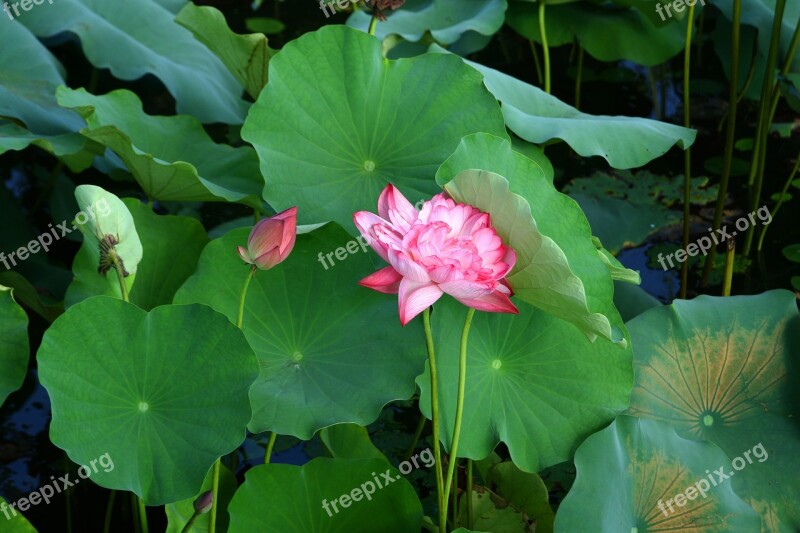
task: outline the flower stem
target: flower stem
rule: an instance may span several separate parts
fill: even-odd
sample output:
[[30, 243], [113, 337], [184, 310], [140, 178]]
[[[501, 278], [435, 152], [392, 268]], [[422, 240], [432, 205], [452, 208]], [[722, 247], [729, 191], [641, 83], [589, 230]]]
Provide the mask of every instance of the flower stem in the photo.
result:
[[120, 261], [116, 253], [112, 253], [110, 256], [113, 263], [115, 272], [116, 272], [119, 283], [120, 288], [123, 301], [129, 302], [129, 295], [124, 275], [124, 270]]
[[236, 324], [239, 329], [241, 329], [243, 322], [245, 303], [247, 292], [249, 285], [253, 278], [256, 271], [256, 267], [254, 265], [249, 271], [245, 281], [242, 288], [239, 304]]
[[473, 463], [472, 459], [467, 459], [466, 474], [466, 478], [467, 486], [465, 490], [467, 498], [466, 505], [467, 510], [466, 525], [467, 529], [473, 529], [473, 508], [472, 497], [471, 497], [473, 489]]
[[106, 513], [104, 521], [103, 533], [109, 533], [113, 510], [115, 500], [117, 491], [113, 489], [110, 493], [106, 509]]
[[470, 308], [463, 328], [460, 347], [458, 388], [457, 403], [453, 435], [450, 452], [450, 460], [448, 463], [448, 470], [445, 485], [444, 495], [445, 501], [443, 502], [447, 510], [449, 494], [453, 482], [453, 478], [457, 461], [457, 451], [463, 417], [463, 411], [465, 394], [467, 356], [467, 344], [471, 323], [475, 312], [475, 308]]
[[429, 306], [423, 313], [423, 320], [429, 359], [429, 363], [431, 382], [431, 403], [434, 456], [436, 461], [435, 468], [439, 509], [439, 528], [442, 533], [446, 533], [446, 520], [447, 508], [445, 504], [443, 475], [441, 463], [441, 458], [439, 422], [438, 385], [437, 371], [434, 346], [431, 329], [430, 318], [430, 313], [431, 309]]
[[[687, 24], [684, 57], [683, 101], [684, 109], [684, 127], [691, 128], [690, 85], [691, 47], [694, 27], [694, 18], [695, 6], [691, 4], [687, 17]], [[690, 212], [691, 206], [690, 202], [691, 190], [691, 148], [687, 147], [684, 153], [684, 165], [683, 226], [683, 249], [688, 248], [690, 235]], [[688, 284], [688, 272], [689, 262], [685, 261], [681, 267], [680, 298], [685, 299], [687, 294]]]
[[544, 63], [544, 75], [545, 79], [544, 88], [546, 93], [551, 94], [551, 76], [550, 57], [546, 31], [545, 16], [545, 7], [546, 3], [545, 0], [539, 0], [539, 26], [541, 42], [542, 42]]
[[148, 533], [148, 524], [146, 512], [146, 508], [143, 501], [141, 497], [137, 497], [139, 514], [140, 520], [139, 519], [140, 527], [142, 533]]
[[369, 35], [374, 35], [375, 33], [376, 28], [378, 20], [376, 15], [373, 14], [372, 19], [371, 19], [368, 31]]
[[[221, 458], [214, 463], [212, 478], [212, 506], [210, 512], [209, 529], [209, 533], [215, 533], [218, 505], [219, 488], [221, 464]], [[247, 291], [257, 269], [254, 265], [249, 271], [242, 288], [238, 309], [236, 326], [241, 330], [243, 322], [245, 304]]]
[[221, 458], [214, 462], [212, 478], [212, 506], [210, 512], [208, 533], [215, 533], [216, 529], [217, 513], [218, 498], [220, 478], [221, 462]]
[[270, 464], [270, 462], [274, 447], [277, 437], [277, 432], [271, 432], [271, 433], [266, 450], [264, 464]]

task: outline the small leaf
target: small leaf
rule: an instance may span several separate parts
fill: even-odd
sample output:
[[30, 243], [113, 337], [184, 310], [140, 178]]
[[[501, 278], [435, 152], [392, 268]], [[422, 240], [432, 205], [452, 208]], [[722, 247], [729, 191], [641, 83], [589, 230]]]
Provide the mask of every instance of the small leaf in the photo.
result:
[[15, 301], [10, 288], [0, 285], [0, 406], [4, 403], [8, 396], [22, 385], [27, 372], [29, 356], [28, 319], [27, 314]]

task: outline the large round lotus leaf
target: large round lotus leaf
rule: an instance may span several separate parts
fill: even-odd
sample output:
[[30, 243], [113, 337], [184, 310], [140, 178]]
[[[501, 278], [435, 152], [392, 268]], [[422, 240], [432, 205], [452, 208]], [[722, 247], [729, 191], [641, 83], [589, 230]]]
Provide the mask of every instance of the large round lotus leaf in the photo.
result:
[[11, 289], [0, 285], [0, 405], [2, 405], [9, 394], [16, 390], [22, 385], [27, 371], [29, 355], [28, 322], [27, 314], [14, 300]]
[[761, 445], [769, 458], [748, 465], [732, 478], [733, 487], [763, 518], [765, 531], [784, 531], [800, 529], [800, 430], [798, 423], [800, 411], [797, 377], [800, 373], [800, 319], [794, 294], [780, 290], [757, 295], [720, 298], [701, 296], [689, 302], [677, 300], [670, 306], [651, 309], [628, 323], [635, 348], [636, 383], [631, 398], [631, 414], [672, 422], [682, 436], [714, 442], [733, 460]]
[[[458, 456], [479, 460], [488, 456], [500, 441], [505, 442], [515, 464], [525, 471], [534, 472], [569, 459], [577, 447], [587, 436], [601, 428], [627, 407], [633, 376], [631, 350], [601, 339], [592, 344], [578, 328], [543, 311], [518, 301], [520, 315], [513, 315], [477, 312], [472, 323], [467, 358], [466, 394], [462, 432], [458, 449]], [[450, 298], [435, 303], [432, 324], [437, 359], [442, 442], [450, 449], [457, 394], [459, 343], [467, 308]], [[416, 380], [421, 389], [420, 408], [430, 418], [430, 375], [426, 366], [426, 372]]]
[[414, 203], [440, 191], [433, 178], [437, 168], [454, 150], [463, 136], [480, 131], [505, 137], [505, 128], [497, 102], [484, 86], [479, 75], [465, 66], [459, 58], [434, 55], [391, 61], [382, 58], [380, 40], [345, 26], [327, 26], [289, 43], [270, 62], [269, 83], [253, 106], [242, 130], [242, 137], [254, 145], [259, 154], [266, 183], [264, 198], [279, 211], [298, 204], [300, 218], [304, 223], [332, 220], [347, 228], [353, 228], [352, 213], [361, 210], [374, 210], [378, 196], [387, 183], [392, 182]]
[[[615, 314], [610, 287], [597, 287], [593, 296], [601, 295], [603, 299], [589, 299], [583, 280], [575, 274], [571, 264], [587, 263], [580, 271], [584, 274], [599, 266], [593, 275], [600, 274], [597, 283], [611, 284], [611, 277], [605, 265], [597, 263], [600, 257], [591, 242], [579, 242], [572, 236], [563, 241], [569, 245], [573, 263], [554, 239], [541, 233], [528, 200], [512, 191], [508, 180], [496, 173], [479, 170], [464, 170], [444, 185], [445, 190], [456, 201], [472, 205], [491, 215], [492, 224], [504, 241], [516, 251], [517, 261], [507, 279], [518, 298], [578, 326], [593, 341], [598, 335], [616, 342], [624, 341], [620, 326], [623, 322]], [[562, 204], [560, 212], [561, 220], [566, 224], [569, 206]], [[571, 215], [582, 215], [577, 207]], [[576, 232], [580, 226], [576, 223], [573, 227]], [[565, 233], [557, 232], [563, 238]], [[584, 239], [590, 235], [584, 233]]]
[[222, 315], [205, 306], [161, 306], [147, 314], [133, 304], [100, 295], [73, 306], [46, 331], [38, 354], [39, 376], [52, 401], [51, 441], [65, 450], [72, 460], [83, 465], [107, 453], [115, 466], [110, 472], [100, 471], [91, 479], [104, 487], [135, 492], [149, 505], [161, 505], [189, 498], [196, 493], [215, 460], [238, 447], [245, 440], [245, 427], [251, 415], [248, 392], [259, 371], [257, 361], [243, 334]]
[[[466, 32], [474, 32], [481, 35], [490, 36], [496, 33], [503, 25], [507, 6], [506, 0], [408, 0], [404, 5], [376, 27], [374, 34], [382, 40], [389, 35], [399, 35], [407, 41], [421, 41], [428, 31], [436, 41], [446, 45], [455, 44]], [[367, 32], [371, 19], [371, 12], [367, 10], [358, 10], [351, 15], [346, 24]]]
[[607, 428], [591, 436], [580, 447], [574, 455], [578, 478], [559, 508], [555, 523], [556, 533], [572, 533], [578, 531], [693, 531], [707, 533], [754, 532], [759, 530], [760, 518], [735, 492], [730, 482], [715, 485], [717, 477], [708, 471], [724, 465], [730, 468], [730, 459], [715, 444], [695, 442], [679, 437], [672, 426], [663, 422], [621, 415]]
[[[270, 430], [308, 440], [322, 427], [348, 422], [367, 425], [377, 418], [383, 406], [392, 400], [409, 398], [414, 392], [414, 378], [421, 372], [426, 355], [420, 320], [401, 328], [399, 321], [397, 297], [378, 293], [359, 286], [358, 281], [377, 269], [368, 253], [337, 224], [328, 224], [310, 233], [298, 235], [295, 247], [287, 260], [271, 270], [257, 272], [248, 290], [242, 329], [261, 362], [261, 374], [252, 391], [254, 417], [248, 428], [255, 433]], [[248, 267], [236, 254], [236, 246], [246, 244], [249, 229], [239, 228], [208, 244], [201, 257], [197, 272], [176, 295], [177, 303], [206, 303], [235, 321], [242, 287]]]
[[385, 533], [408, 533], [420, 531], [423, 513], [421, 504], [412, 486], [397, 470], [378, 459], [362, 460], [317, 458], [301, 467], [279, 464], [257, 466], [247, 472], [245, 481], [235, 495], [229, 507], [231, 522], [229, 533], [306, 533], [310, 532], [343, 533], [370, 531]]

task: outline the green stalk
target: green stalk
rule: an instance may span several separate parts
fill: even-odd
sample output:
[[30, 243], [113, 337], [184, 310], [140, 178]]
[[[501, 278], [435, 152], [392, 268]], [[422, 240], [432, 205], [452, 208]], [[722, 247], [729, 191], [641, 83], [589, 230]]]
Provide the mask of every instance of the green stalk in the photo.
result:
[[[776, 67], [782, 21], [785, 8], [786, 0], [777, 0], [767, 63], [762, 86], [762, 95], [756, 140], [754, 146], [754, 155], [748, 182], [751, 186], [750, 193], [752, 210], [756, 210], [760, 201], [766, 161], [766, 151], [771, 119], [769, 115], [772, 108], [772, 96], [774, 84], [774, 72]], [[746, 234], [743, 255], [748, 256], [751, 248], [755, 227], [750, 227]]]
[[546, 93], [551, 94], [551, 76], [550, 57], [546, 31], [545, 16], [545, 8], [546, 4], [545, 0], [539, 0], [539, 23], [540, 37], [542, 42], [544, 62], [544, 73], [545, 81], [544, 88]]
[[[729, 110], [723, 168], [715, 208], [712, 233], [721, 228], [721, 224], [725, 201], [727, 197], [732, 166], [733, 152], [735, 144], [735, 139], [738, 102], [739, 56], [740, 51], [741, 19], [741, 8], [742, 0], [734, 0], [733, 11], [732, 50], [732, 62], [729, 89]], [[701, 287], [707, 286], [716, 253], [716, 247], [712, 247], [706, 259], [702, 275]]]
[[146, 512], [146, 508], [143, 501], [140, 497], [137, 497], [138, 508], [139, 514], [139, 521], [142, 533], [148, 533], [148, 524]]
[[277, 432], [271, 432], [270, 438], [268, 444], [265, 455], [265, 459], [264, 464], [270, 464], [272, 454], [277, 437]]
[[421, 414], [412, 442], [406, 454], [404, 459], [409, 460], [415, 449], [423, 432], [427, 422], [427, 418]]
[[454, 530], [459, 528], [459, 515], [458, 508], [459, 510], [458, 499], [458, 459], [451, 457], [451, 459], [454, 459], [455, 466], [455, 470], [456, 474], [453, 479], [452, 493], [453, 503], [452, 519], [451, 523]]
[[[209, 533], [215, 533], [216, 529], [219, 487], [221, 464], [221, 458], [214, 463], [212, 478], [212, 506], [210, 511], [209, 528]], [[237, 320], [236, 324], [239, 329], [242, 328], [246, 298], [249, 286], [257, 270], [257, 266], [252, 266], [249, 270], [241, 291], [237, 315]]]
[[133, 528], [136, 533], [141, 533], [140, 515], [137, 511], [138, 505], [138, 496], [134, 493], [130, 493], [131, 501], [130, 499], [131, 509], [131, 513], [133, 524]]
[[735, 256], [735, 237], [727, 240], [727, 249], [725, 267], [725, 271], [723, 281], [723, 285], [722, 296], [726, 297], [731, 295], [731, 290]]
[[578, 51], [578, 60], [576, 80], [575, 91], [575, 108], [579, 110], [581, 103], [581, 96], [582, 78], [584, 59], [584, 54], [585, 52], [582, 46], [578, 43], [579, 50]]
[[429, 359], [429, 364], [431, 380], [431, 402], [432, 422], [433, 440], [435, 463], [435, 470], [437, 486], [437, 499], [439, 507], [439, 528], [442, 533], [446, 533], [446, 520], [447, 508], [445, 504], [443, 474], [441, 464], [440, 431], [440, 427], [438, 395], [438, 381], [434, 346], [430, 322], [430, 307], [423, 312], [423, 320]]
[[[687, 26], [684, 56], [684, 78], [683, 83], [684, 99], [684, 127], [691, 128], [690, 89], [690, 76], [692, 35], [694, 27], [694, 17], [695, 5], [691, 5], [687, 17]], [[686, 148], [684, 156], [685, 169], [684, 176], [684, 202], [683, 225], [683, 250], [688, 249], [690, 234], [690, 214], [691, 174], [691, 148]], [[680, 298], [686, 299], [688, 285], [688, 273], [689, 261], [683, 261], [681, 268], [681, 279]]]
[[109, 258], [110, 257], [114, 266], [115, 271], [117, 275], [123, 301], [129, 302], [129, 295], [123, 271], [124, 271], [120, 260], [115, 251], [112, 250], [109, 254]]
[[182, 533], [190, 533], [192, 528], [197, 520], [201, 514], [197, 511], [196, 510], [189, 520], [185, 525], [181, 532]]
[[530, 38], [529, 42], [533, 57], [537, 75], [538, 83], [541, 87], [543, 84], [543, 77], [541, 65], [538, 53], [536, 47], [536, 43]]
[[374, 13], [371, 20], [368, 31], [369, 35], [374, 35], [375, 33], [376, 28], [378, 20], [376, 15]]
[[108, 501], [104, 522], [103, 533], [109, 533], [114, 504], [117, 492], [116, 490], [111, 490]]
[[467, 500], [466, 504], [467, 508], [467, 518], [466, 529], [472, 530], [474, 526], [473, 523], [473, 504], [471, 495], [473, 490], [473, 463], [472, 459], [467, 459], [466, 474], [466, 479], [467, 485], [466, 490]]
[[[798, 158], [794, 167], [783, 187], [778, 201], [774, 209], [771, 214], [773, 221], [782, 206], [789, 187], [800, 169], [800, 154], [798, 154]], [[761, 251], [767, 230], [769, 226], [768, 225], [763, 228], [758, 242], [757, 251]]]
[[457, 403], [452, 442], [451, 443], [450, 458], [447, 475], [445, 483], [445, 509], [447, 509], [449, 495], [453, 481], [454, 474], [457, 461], [457, 452], [460, 436], [463, 417], [463, 411], [465, 394], [467, 356], [467, 344], [471, 323], [475, 312], [475, 308], [470, 308], [462, 332], [459, 361], [459, 371]]

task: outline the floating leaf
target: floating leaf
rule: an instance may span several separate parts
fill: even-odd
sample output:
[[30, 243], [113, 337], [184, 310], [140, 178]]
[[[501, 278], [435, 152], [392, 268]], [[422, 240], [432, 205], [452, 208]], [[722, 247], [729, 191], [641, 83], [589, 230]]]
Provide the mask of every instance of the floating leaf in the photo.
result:
[[[509, 129], [527, 141], [540, 144], [556, 139], [565, 140], [581, 157], [602, 156], [613, 168], [624, 169], [640, 167], [668, 152], [676, 143], [683, 149], [689, 148], [695, 141], [696, 131], [657, 121], [635, 117], [591, 115], [581, 112], [540, 89], [498, 71], [470, 61], [463, 61], [483, 74], [485, 85], [501, 103], [504, 118]], [[445, 52], [441, 47], [432, 44], [430, 52]]]
[[690, 301], [676, 300], [672, 305], [647, 311], [629, 323], [632, 340], [635, 346], [636, 383], [631, 398], [631, 414], [671, 422], [682, 436], [714, 442], [731, 458], [739, 457], [745, 450], [762, 443], [769, 460], [750, 464], [732, 479], [733, 489], [763, 517], [765, 531], [800, 528], [800, 480], [791, 473], [800, 471], [800, 429], [797, 422], [799, 397], [795, 379], [800, 351], [800, 319], [794, 294], [787, 291], [771, 291], [760, 295], [719, 298], [701, 296]]
[[[286, 261], [271, 270], [257, 272], [248, 290], [242, 328], [261, 363], [261, 375], [252, 392], [254, 416], [248, 428], [255, 433], [269, 430], [307, 440], [321, 428], [348, 422], [366, 426], [377, 418], [383, 406], [393, 400], [409, 398], [414, 392], [414, 379], [421, 371], [425, 357], [421, 320], [402, 328], [399, 323], [396, 298], [359, 287], [357, 281], [376, 270], [364, 247], [335, 224], [328, 224], [309, 233], [299, 234], [293, 251]], [[202, 254], [196, 274], [189, 279], [176, 296], [175, 303], [204, 303], [236, 321], [241, 291], [248, 267], [236, 254], [236, 247], [247, 242], [248, 228], [239, 228], [210, 243]]]
[[268, 46], [268, 40], [261, 34], [239, 35], [231, 31], [222, 12], [212, 7], [199, 7], [190, 2], [181, 11], [176, 18], [176, 22], [190, 30], [194, 36], [219, 57], [228, 69], [251, 96], [256, 99], [267, 82], [268, 64], [273, 51]]
[[63, 106], [75, 109], [87, 120], [87, 127], [80, 131], [85, 136], [113, 150], [120, 157], [149, 198], [164, 201], [220, 201], [241, 202], [256, 208], [262, 208], [260, 197], [263, 181], [258, 171], [256, 154], [248, 147], [237, 148], [214, 143], [197, 120], [189, 116], [152, 116], [144, 113], [141, 102], [135, 94], [126, 90], [117, 90], [103, 96], [94, 96], [83, 89], [73, 90], [61, 87], [58, 91], [58, 102]]
[[255, 531], [273, 533], [324, 531], [328, 533], [351, 533], [365, 529], [389, 533], [406, 533], [419, 531], [422, 520], [422, 507], [412, 487], [395, 468], [389, 467], [381, 460], [356, 460], [317, 458], [301, 467], [279, 464], [257, 466], [247, 472], [245, 481], [235, 495], [229, 508], [231, 519], [230, 533], [247, 533]]
[[7, 501], [0, 496], [0, 507], [6, 509], [9, 517], [2, 517], [5, 521], [3, 531], [6, 533], [37, 533], [37, 531], [27, 520], [24, 516], [13, 509], [4, 507], [7, 505]]
[[[734, 491], [731, 483], [711, 484], [708, 473], [712, 469], [731, 464], [729, 459], [715, 444], [695, 442], [679, 437], [672, 426], [666, 423], [621, 415], [607, 428], [589, 437], [576, 452], [575, 461], [578, 473], [576, 482], [561, 504], [555, 522], [555, 532], [566, 533], [577, 531], [699, 531], [711, 533], [727, 533], [733, 531], [759, 531], [760, 517]], [[710, 478], [716, 483], [716, 475]]]
[[0, 285], [0, 406], [4, 403], [9, 394], [17, 390], [23, 383], [27, 370], [30, 349], [28, 335], [28, 318], [26, 313], [15, 301], [10, 288]]
[[782, 250], [783, 255], [790, 261], [797, 263], [800, 263], [800, 244], [793, 244], [786, 247]]
[[373, 210], [380, 192], [391, 181], [414, 203], [440, 191], [432, 178], [438, 167], [454, 150], [463, 136], [479, 131], [505, 136], [505, 130], [497, 104], [476, 75], [455, 57], [427, 55], [418, 58], [389, 61], [382, 58], [380, 40], [353, 29], [340, 26], [325, 26], [286, 45], [270, 62], [270, 82], [254, 105], [242, 131], [242, 137], [254, 145], [259, 154], [266, 183], [264, 198], [278, 211], [298, 204], [300, 219], [305, 223], [332, 220], [353, 231], [352, 213], [361, 210]]
[[[492, 313], [477, 313], [473, 319], [467, 355], [466, 391], [462, 432], [458, 449], [458, 456], [479, 460], [488, 456], [500, 441], [506, 443], [512, 460], [524, 471], [537, 472], [546, 467], [568, 460], [582, 441], [590, 434], [600, 429], [626, 408], [633, 379], [632, 356], [630, 348], [623, 349], [604, 341], [592, 343], [575, 326], [522, 302], [516, 302], [520, 311], [518, 316]], [[432, 317], [432, 328], [436, 348], [442, 441], [449, 450], [456, 402], [460, 337], [467, 311], [464, 306], [451, 299], [443, 299], [436, 303]], [[420, 408], [430, 419], [430, 377], [427, 369], [417, 380], [420, 390]]]
[[105, 0], [59, 0], [44, 8], [33, 9], [18, 20], [39, 37], [49, 37], [64, 32], [70, 32], [79, 36], [86, 57], [96, 68], [108, 68], [115, 77], [125, 80], [136, 80], [147, 74], [153, 74], [161, 80], [176, 100], [178, 112], [193, 115], [203, 122], [241, 123], [246, 111], [246, 104], [240, 97], [241, 87], [218, 58], [186, 30], [174, 21], [174, 15], [165, 8], [150, 0], [128, 0], [124, 2], [109, 2]]
[[245, 427], [251, 416], [248, 392], [258, 373], [258, 364], [242, 333], [223, 316], [204, 305], [161, 306], [148, 313], [129, 303], [102, 295], [74, 305], [47, 330], [38, 353], [39, 377], [50, 397], [53, 416], [50, 433], [53, 444], [64, 449], [72, 460], [82, 465], [107, 453], [115, 466], [108, 472], [100, 470], [91, 479], [102, 487], [135, 492], [149, 505], [161, 505], [189, 498], [196, 494], [214, 461], [241, 445], [246, 436]]

